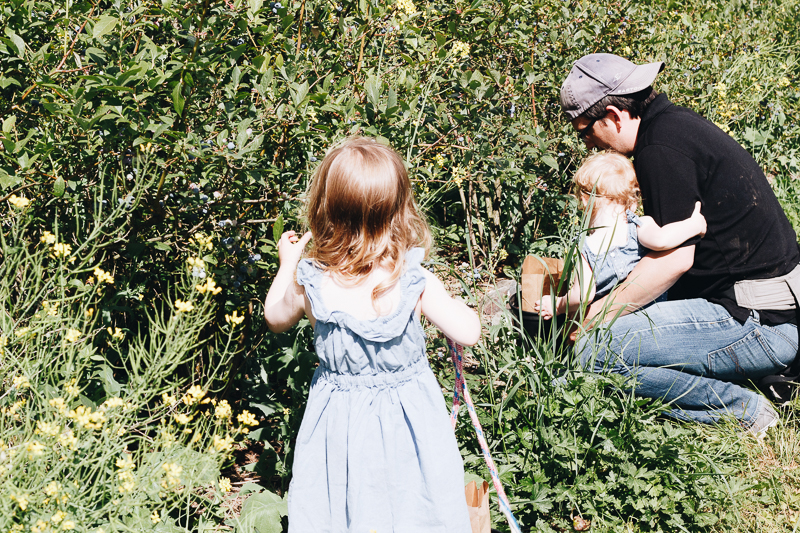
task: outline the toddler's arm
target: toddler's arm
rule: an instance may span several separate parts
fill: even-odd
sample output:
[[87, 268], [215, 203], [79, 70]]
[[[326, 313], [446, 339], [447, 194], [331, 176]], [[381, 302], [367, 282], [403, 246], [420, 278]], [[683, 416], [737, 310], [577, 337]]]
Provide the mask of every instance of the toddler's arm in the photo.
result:
[[428, 271], [423, 269], [426, 280], [426, 285], [421, 297], [421, 311], [429, 320], [447, 336], [457, 343], [466, 346], [471, 346], [477, 343], [481, 334], [481, 325], [477, 313], [465, 304], [452, 298], [447, 292], [441, 281], [434, 275]]
[[545, 320], [551, 319], [553, 315], [560, 315], [566, 313], [567, 309], [573, 310], [577, 310], [582, 301], [590, 302], [594, 299], [596, 288], [591, 268], [585, 258], [581, 254], [581, 262], [579, 267], [583, 271], [575, 273], [572, 285], [567, 294], [556, 299], [556, 308], [554, 314], [552, 306], [552, 296], [548, 295], [542, 297], [540, 301], [534, 303], [534, 312], [537, 312]]
[[284, 332], [296, 324], [305, 315], [305, 294], [303, 288], [294, 279], [295, 272], [303, 251], [312, 236], [310, 232], [306, 233], [299, 239], [294, 231], [289, 231], [282, 234], [278, 247], [280, 267], [265, 299], [264, 312], [265, 319], [270, 330], [276, 333]]
[[641, 224], [638, 229], [638, 240], [644, 246], [654, 251], [664, 251], [673, 249], [689, 239], [697, 235], [704, 236], [707, 228], [704, 216], [700, 213], [701, 203], [696, 201], [695, 209], [690, 218], [680, 221], [668, 224], [662, 227], [658, 226], [652, 217], [646, 216], [640, 218]]

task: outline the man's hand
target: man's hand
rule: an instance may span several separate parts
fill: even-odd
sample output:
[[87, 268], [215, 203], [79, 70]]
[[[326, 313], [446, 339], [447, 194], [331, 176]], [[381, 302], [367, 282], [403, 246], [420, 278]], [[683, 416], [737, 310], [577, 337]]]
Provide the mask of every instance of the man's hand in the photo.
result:
[[299, 262], [305, 247], [312, 237], [311, 232], [307, 232], [299, 239], [295, 231], [288, 231], [283, 233], [278, 243], [278, 251], [280, 266], [294, 268]]

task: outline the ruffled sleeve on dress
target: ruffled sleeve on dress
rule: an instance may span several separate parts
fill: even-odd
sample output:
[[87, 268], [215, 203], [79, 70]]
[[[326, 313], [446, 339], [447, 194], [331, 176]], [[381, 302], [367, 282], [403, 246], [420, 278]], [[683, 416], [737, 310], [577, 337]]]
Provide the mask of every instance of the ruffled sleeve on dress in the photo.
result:
[[632, 223], [639, 227], [641, 226], [641, 222], [640, 218], [636, 214], [629, 210], [626, 210], [627, 221], [628, 223]]
[[420, 263], [424, 257], [424, 249], [415, 247], [407, 252], [405, 257], [406, 269], [399, 281], [401, 285], [401, 299], [394, 311], [388, 315], [369, 320], [358, 319], [343, 311], [337, 310], [330, 310], [325, 306], [320, 292], [324, 271], [306, 258], [298, 264], [297, 280], [300, 285], [304, 286], [306, 294], [311, 304], [313, 315], [318, 322], [334, 324], [348, 329], [364, 339], [375, 342], [386, 342], [403, 334], [408, 325], [410, 316], [413, 312], [425, 287], [425, 279]]

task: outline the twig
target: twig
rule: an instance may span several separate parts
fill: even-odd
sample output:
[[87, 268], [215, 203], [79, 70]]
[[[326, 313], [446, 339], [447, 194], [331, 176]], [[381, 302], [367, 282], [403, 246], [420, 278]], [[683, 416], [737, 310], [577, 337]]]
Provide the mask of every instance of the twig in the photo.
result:
[[[368, 25], [362, 34], [360, 48], [359, 57], [356, 72], [360, 72], [362, 64], [363, 57], [365, 45], [365, 39], [368, 27]], [[370, 6], [368, 3], [367, 8], [367, 21], [369, 18]]]
[[278, 219], [274, 218], [269, 218], [271, 219], [253, 219], [240, 222], [237, 223], [241, 224], [248, 224], [267, 223], [274, 222]]
[[33, 187], [37, 185], [42, 185], [39, 183], [32, 183], [34, 184], [30, 184], [19, 187], [11, 191], [5, 196], [1, 198], [0, 197], [0, 202], [3, 202], [7, 200], [13, 195], [17, 192], [18, 192], [25, 189]]
[[298, 31], [296, 49], [296, 56], [299, 56], [301, 49], [301, 44], [303, 27], [305, 6], [305, 0], [303, 0], [301, 4], [299, 18], [298, 27]]
[[65, 53], [57, 67], [49, 73], [52, 75], [58, 72], [64, 64], [69, 56], [72, 52], [81, 32], [82, 32], [89, 19], [92, 15], [95, 8], [95, 6], [93, 6], [87, 18], [83, 23], [80, 28], [76, 33], [74, 38], [69, 48]]

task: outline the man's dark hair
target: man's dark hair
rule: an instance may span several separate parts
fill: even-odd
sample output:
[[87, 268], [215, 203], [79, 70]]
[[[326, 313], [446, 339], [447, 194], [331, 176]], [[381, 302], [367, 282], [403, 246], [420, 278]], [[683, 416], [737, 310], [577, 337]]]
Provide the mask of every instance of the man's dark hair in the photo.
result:
[[606, 107], [610, 105], [616, 107], [621, 110], [627, 110], [632, 118], [640, 117], [648, 105], [655, 99], [658, 94], [654, 91], [652, 87], [647, 87], [646, 89], [629, 95], [621, 96], [608, 95], [587, 109], [581, 116], [589, 120], [598, 120], [603, 118], [607, 113]]

